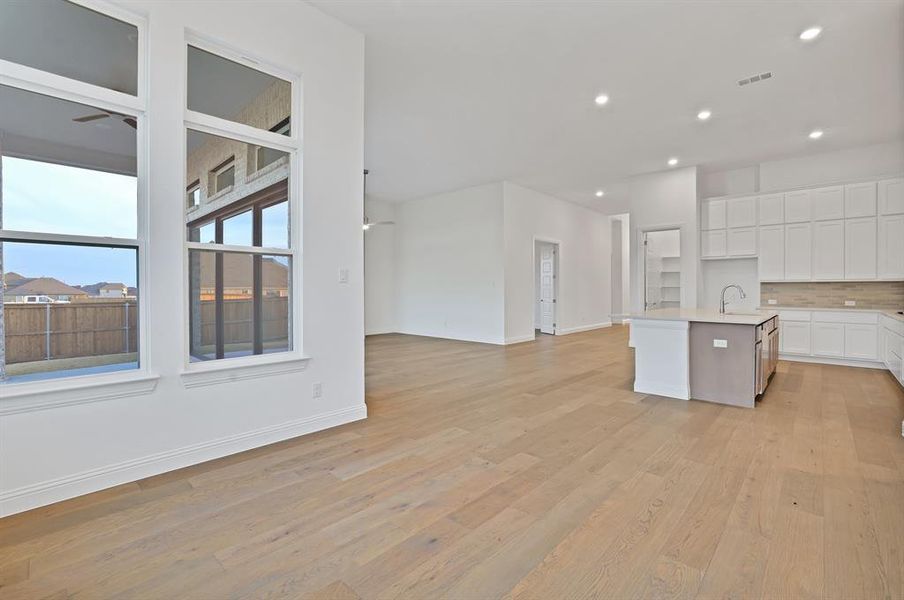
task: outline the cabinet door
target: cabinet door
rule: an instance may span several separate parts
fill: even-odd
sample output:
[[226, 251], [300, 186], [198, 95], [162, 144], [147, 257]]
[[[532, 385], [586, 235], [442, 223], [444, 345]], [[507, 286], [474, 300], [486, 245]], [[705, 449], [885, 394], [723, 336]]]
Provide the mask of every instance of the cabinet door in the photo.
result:
[[705, 230], [724, 229], [726, 226], [726, 200], [708, 200], [703, 202], [702, 209], [702, 217], [701, 228]]
[[702, 257], [722, 257], [726, 256], [726, 229], [714, 231], [706, 231], [702, 232]]
[[873, 217], [845, 220], [845, 279], [875, 279], [877, 275], [877, 220]]
[[885, 279], [904, 279], [904, 214], [879, 217], [878, 226], [878, 277]]
[[786, 193], [784, 197], [784, 203], [785, 223], [807, 222], [811, 220], [811, 209], [810, 192], [806, 190], [792, 192]]
[[845, 223], [842, 219], [833, 221], [821, 221], [813, 223], [813, 247], [812, 251], [813, 265], [813, 279], [822, 280], [840, 280], [845, 278], [845, 256], [844, 252], [845, 232]]
[[878, 182], [877, 189], [879, 211], [881, 215], [904, 214], [904, 178], [898, 178]]
[[747, 197], [743, 198], [735, 198], [727, 200], [727, 226], [730, 228], [751, 227], [756, 225], [756, 197]]
[[784, 221], [784, 194], [772, 194], [758, 197], [758, 223], [761, 225], [771, 225], [782, 224]]
[[812, 326], [812, 354], [817, 356], [838, 357], [844, 357], [844, 325], [840, 323], [832, 323], [814, 322]]
[[811, 225], [807, 223], [785, 225], [785, 280], [811, 280]]
[[757, 251], [756, 236], [756, 228], [736, 228], [727, 230], [727, 256], [755, 256]]
[[810, 190], [811, 208], [812, 220], [830, 220], [841, 219], [845, 217], [844, 210], [844, 189], [841, 185], [831, 187]]
[[795, 354], [800, 354], [809, 355], [811, 352], [811, 341], [810, 336], [811, 330], [811, 326], [809, 322], [782, 321], [780, 324], [780, 346], [781, 352]]
[[776, 281], [784, 279], [785, 253], [784, 239], [785, 233], [783, 225], [759, 227], [758, 262], [759, 280], [764, 281]]
[[845, 186], [844, 195], [845, 209], [844, 207], [845, 218], [852, 218], [872, 216], [876, 216], [877, 187], [875, 182], [852, 184]]
[[877, 360], [878, 336], [878, 329], [876, 325], [854, 324], [845, 324], [844, 329], [844, 357], [851, 358], [869, 360]]

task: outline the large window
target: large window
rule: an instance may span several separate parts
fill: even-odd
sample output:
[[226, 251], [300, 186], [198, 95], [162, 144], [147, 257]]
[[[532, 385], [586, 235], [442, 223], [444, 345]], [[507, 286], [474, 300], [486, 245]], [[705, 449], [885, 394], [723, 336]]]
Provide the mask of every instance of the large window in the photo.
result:
[[190, 44], [188, 48], [188, 119], [186, 123], [186, 187], [198, 197], [185, 216], [188, 263], [189, 361], [194, 362], [285, 352], [293, 349], [293, 279], [294, 253], [290, 222], [293, 206], [292, 160], [299, 144], [290, 132], [291, 82]]
[[[139, 27], [69, 2], [52, 0], [44, 2], [5, 2], [0, 5], [0, 57], [9, 72], [24, 66], [14, 79], [0, 74], [0, 287], [0, 385], [34, 382], [47, 379], [135, 369], [139, 367], [142, 313], [139, 303], [139, 279], [143, 242], [139, 207], [141, 167], [137, 151], [143, 103], [138, 78]], [[79, 54], [66, 50], [78, 46]]]

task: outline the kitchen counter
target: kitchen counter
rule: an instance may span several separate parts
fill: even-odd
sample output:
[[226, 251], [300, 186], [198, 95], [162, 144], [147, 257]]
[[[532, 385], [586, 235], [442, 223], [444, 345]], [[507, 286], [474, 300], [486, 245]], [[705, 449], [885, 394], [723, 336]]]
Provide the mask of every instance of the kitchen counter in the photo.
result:
[[711, 309], [671, 308], [650, 310], [630, 315], [630, 345], [635, 348], [635, 391], [686, 400], [693, 399], [752, 408], [758, 395], [764, 391], [778, 358], [778, 313], [775, 309], [756, 311], [729, 311], [723, 314]]
[[629, 319], [643, 319], [708, 323], [715, 323], [745, 325], [759, 325], [779, 315], [773, 306], [768, 309], [763, 309], [755, 311], [727, 311], [724, 315], [714, 309], [684, 308], [655, 309], [629, 315]]
[[874, 308], [852, 307], [839, 306], [829, 307], [809, 307], [776, 305], [770, 305], [768, 306], [762, 306], [757, 310], [764, 311], [796, 311], [823, 312], [827, 311], [836, 312], [865, 313], [877, 313], [904, 322], [904, 314], [900, 314], [898, 311], [885, 309]]

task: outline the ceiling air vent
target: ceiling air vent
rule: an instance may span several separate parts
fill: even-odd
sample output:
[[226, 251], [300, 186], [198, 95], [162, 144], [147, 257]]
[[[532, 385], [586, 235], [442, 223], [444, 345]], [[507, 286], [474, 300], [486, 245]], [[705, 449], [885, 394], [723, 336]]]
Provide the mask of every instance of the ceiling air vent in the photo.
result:
[[750, 84], [769, 79], [773, 77], [773, 72], [764, 72], [738, 81], [738, 85], [742, 87]]

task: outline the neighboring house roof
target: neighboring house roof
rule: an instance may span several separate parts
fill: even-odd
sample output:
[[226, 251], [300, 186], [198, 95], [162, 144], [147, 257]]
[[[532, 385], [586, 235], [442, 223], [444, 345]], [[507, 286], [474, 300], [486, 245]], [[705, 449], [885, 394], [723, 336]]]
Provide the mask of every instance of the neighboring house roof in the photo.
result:
[[63, 295], [70, 296], [87, 296], [85, 291], [68, 285], [56, 279], [49, 277], [39, 277], [26, 279], [17, 285], [9, 286], [3, 294], [9, 296], [27, 296], [36, 295], [59, 296]]
[[[224, 289], [249, 289], [253, 288], [252, 259], [250, 255], [224, 253]], [[272, 258], [264, 257], [262, 261], [262, 285], [264, 289], [288, 289], [289, 274], [288, 267], [278, 262]], [[213, 289], [215, 285], [215, 252], [200, 252], [201, 289]]]
[[114, 290], [121, 291], [127, 287], [123, 283], [108, 283], [107, 284], [101, 285], [99, 289], [102, 290]]
[[16, 272], [9, 272], [3, 275], [3, 279], [7, 286], [17, 285], [24, 280], [29, 279]]

